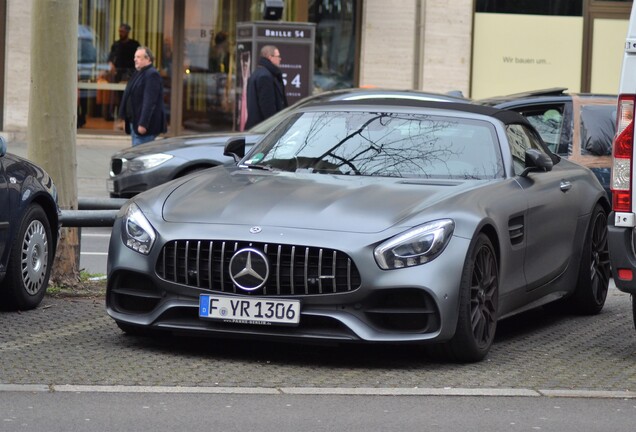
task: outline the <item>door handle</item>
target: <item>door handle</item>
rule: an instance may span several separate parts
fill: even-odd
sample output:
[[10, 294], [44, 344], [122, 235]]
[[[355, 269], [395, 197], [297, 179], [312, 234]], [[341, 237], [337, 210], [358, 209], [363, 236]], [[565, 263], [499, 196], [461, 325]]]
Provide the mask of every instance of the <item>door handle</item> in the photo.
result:
[[560, 184], [560, 188], [562, 192], [566, 192], [570, 190], [572, 187], [572, 183], [569, 181], [562, 180]]

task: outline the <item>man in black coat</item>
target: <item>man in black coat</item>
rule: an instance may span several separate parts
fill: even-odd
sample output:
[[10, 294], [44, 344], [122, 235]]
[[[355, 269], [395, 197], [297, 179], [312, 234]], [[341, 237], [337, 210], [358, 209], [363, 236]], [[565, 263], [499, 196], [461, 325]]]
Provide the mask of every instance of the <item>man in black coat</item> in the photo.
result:
[[120, 110], [120, 117], [124, 119], [126, 133], [131, 134], [133, 146], [153, 141], [158, 134], [166, 132], [167, 126], [163, 102], [163, 86], [162, 79], [159, 73], [153, 66], [154, 57], [149, 48], [141, 46], [136, 50], [134, 57], [136, 72], [128, 82], [122, 100]]
[[128, 24], [122, 23], [119, 28], [119, 33], [120, 39], [113, 43], [108, 58], [108, 63], [115, 82], [128, 81], [135, 71], [134, 62], [134, 55], [137, 49], [141, 44], [137, 41], [130, 38], [129, 35], [131, 28]]
[[248, 129], [268, 118], [279, 111], [288, 106], [281, 70], [279, 69], [281, 58], [279, 50], [274, 45], [264, 45], [261, 50], [257, 68], [255, 70], [248, 79], [247, 88], [247, 105], [248, 115], [245, 128]]
[[[129, 37], [131, 29], [130, 24], [122, 23], [119, 28], [119, 39], [112, 44], [108, 58], [108, 62], [110, 73], [107, 80], [114, 83], [125, 82], [129, 80], [135, 72], [134, 55], [137, 49], [141, 45], [138, 41]], [[119, 91], [113, 91], [113, 98], [110, 102], [104, 118], [108, 120], [113, 120], [114, 113], [113, 108], [120, 105], [123, 92]]]

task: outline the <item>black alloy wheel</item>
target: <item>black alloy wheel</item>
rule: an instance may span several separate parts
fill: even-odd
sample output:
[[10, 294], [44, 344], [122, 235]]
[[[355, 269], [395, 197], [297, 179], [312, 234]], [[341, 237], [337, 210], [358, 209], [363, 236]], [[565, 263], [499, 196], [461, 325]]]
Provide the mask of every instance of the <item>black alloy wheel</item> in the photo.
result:
[[596, 205], [591, 218], [582, 254], [577, 285], [572, 301], [576, 312], [584, 314], [596, 314], [602, 311], [608, 292], [611, 274], [608, 243], [607, 213], [600, 205]]
[[498, 282], [497, 267], [492, 246], [485, 244], [479, 248], [473, 269], [472, 280], [470, 289], [471, 293], [471, 321], [473, 336], [479, 348], [489, 348], [494, 336], [496, 325]]
[[460, 303], [458, 321], [455, 336], [445, 345], [446, 357], [450, 360], [460, 362], [473, 362], [482, 360], [488, 353], [494, 340], [497, 325], [498, 313], [498, 292], [499, 280], [497, 259], [491, 241], [484, 233], [478, 235], [468, 255], [464, 266], [460, 290]]

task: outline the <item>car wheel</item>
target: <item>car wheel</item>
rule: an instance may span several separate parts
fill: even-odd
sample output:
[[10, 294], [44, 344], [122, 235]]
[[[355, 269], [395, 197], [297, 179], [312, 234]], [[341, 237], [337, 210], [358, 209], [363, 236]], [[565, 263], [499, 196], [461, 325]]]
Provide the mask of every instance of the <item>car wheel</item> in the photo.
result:
[[576, 312], [584, 314], [597, 314], [602, 310], [607, 296], [611, 271], [610, 266], [608, 245], [607, 214], [601, 206], [597, 205], [593, 211], [583, 249], [576, 289], [572, 298], [571, 303]]
[[44, 297], [48, 283], [53, 257], [50, 242], [52, 238], [50, 224], [44, 210], [35, 203], [26, 210], [19, 229], [12, 243], [5, 282], [2, 294], [6, 303], [9, 308], [23, 310], [32, 309], [38, 306]]
[[491, 242], [486, 235], [482, 233], [477, 238], [469, 252], [463, 269], [460, 290], [459, 312], [457, 326], [454, 337], [444, 345], [448, 360], [462, 362], [473, 362], [482, 360], [488, 353], [493, 342], [497, 325], [498, 305], [498, 266], [494, 249]]

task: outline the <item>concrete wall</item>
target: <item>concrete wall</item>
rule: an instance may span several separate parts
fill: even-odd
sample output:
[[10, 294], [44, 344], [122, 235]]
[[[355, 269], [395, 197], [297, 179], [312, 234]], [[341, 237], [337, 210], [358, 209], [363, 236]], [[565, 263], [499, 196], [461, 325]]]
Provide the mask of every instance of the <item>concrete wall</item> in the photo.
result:
[[397, 89], [412, 89], [414, 84], [414, 62], [416, 61], [415, 40], [417, 22], [416, 17], [417, 3], [422, 0], [395, 0], [388, 2], [384, 0], [365, 0], [362, 9], [362, 21], [360, 71], [360, 85]]
[[4, 124], [4, 132], [8, 133], [8, 137], [24, 138], [28, 121], [28, 115], [30, 79], [31, 9], [32, 1], [16, 0], [7, 0], [7, 40], [5, 77]]
[[473, 0], [423, 0], [423, 32], [422, 63], [420, 88], [424, 90], [443, 92], [455, 90], [461, 91], [465, 96], [469, 96], [471, 63], [472, 39]]
[[470, 76], [473, 0], [396, 0], [389, 2], [382, 0], [364, 0], [362, 15], [362, 27], [360, 77], [360, 86], [373, 86], [397, 89], [417, 89], [441, 92], [459, 90], [468, 95], [470, 84]]

